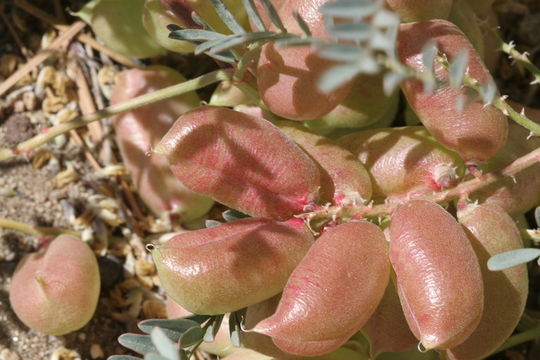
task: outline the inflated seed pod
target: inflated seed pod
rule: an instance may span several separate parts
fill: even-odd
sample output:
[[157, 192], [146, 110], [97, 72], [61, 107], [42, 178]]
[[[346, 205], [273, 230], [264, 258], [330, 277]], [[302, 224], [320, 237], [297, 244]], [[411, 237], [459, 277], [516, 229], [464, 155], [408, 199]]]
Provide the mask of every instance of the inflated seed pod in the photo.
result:
[[519, 230], [511, 217], [499, 206], [487, 204], [483, 205], [471, 204], [458, 211], [458, 219], [465, 228], [480, 261], [483, 276], [485, 297], [483, 314], [478, 326], [466, 341], [456, 347], [447, 350], [446, 354], [449, 359], [458, 360], [480, 360], [485, 358], [493, 352], [511, 335], [523, 313], [528, 293], [528, 278], [526, 265], [520, 265], [501, 271], [490, 271], [487, 267], [487, 261], [491, 256], [508, 251], [523, 248]]
[[364, 75], [358, 77], [346, 98], [335, 108], [321, 118], [310, 121], [305, 124], [318, 132], [329, 132], [333, 129], [338, 128], [364, 128], [381, 120], [386, 116], [394, 117], [399, 103], [399, 92], [396, 91], [390, 95], [386, 95], [383, 90], [382, 81], [382, 75]]
[[[183, 22], [187, 24], [189, 28], [196, 28], [200, 27], [193, 22], [191, 14], [194, 12], [214, 29], [216, 32], [224, 34], [230, 34], [231, 31], [225, 24], [217, 13], [210, 0], [159, 0], [165, 5]], [[235, 0], [222, 0], [225, 5], [234, 16], [237, 21], [246, 29], [248, 28], [247, 15], [241, 1]]]
[[149, 35], [161, 46], [170, 51], [182, 53], [191, 53], [196, 47], [192, 42], [169, 38], [170, 31], [167, 28], [168, 25], [173, 24], [185, 28], [193, 28], [197, 26], [191, 19], [180, 19], [160, 0], [145, 0], [143, 14], [143, 24]]
[[[459, 153], [464, 160], [472, 164], [476, 164], [486, 161], [497, 153], [504, 145], [507, 137], [508, 127], [507, 119], [499, 110], [492, 106], [485, 107], [480, 97], [468, 98], [461, 111], [457, 110], [457, 105], [467, 94], [466, 89], [452, 89], [447, 82], [447, 71], [441, 66], [436, 66], [436, 77], [444, 83], [431, 93], [425, 93], [422, 82], [418, 80], [410, 80], [403, 83], [401, 87], [409, 103], [425, 126], [441, 144]], [[400, 25], [397, 48], [400, 59], [406, 65], [418, 71], [423, 71], [425, 67], [422, 61], [422, 52], [426, 44], [430, 41], [434, 41], [441, 56], [446, 56], [450, 62], [458, 54], [463, 51], [467, 51], [469, 55], [468, 74], [481, 84], [494, 83], [492, 78], [476, 51], [463, 33], [456, 25], [444, 20], [433, 20], [419, 23], [404, 24]]]
[[284, 220], [304, 211], [304, 206], [317, 200], [320, 183], [320, 175], [316, 164], [295, 144], [276, 127], [268, 121], [225, 108], [205, 106], [187, 113], [178, 119], [156, 148], [155, 152], [167, 156], [173, 172], [185, 185], [194, 191], [208, 196], [228, 206], [253, 216], [261, 216]]
[[145, 0], [99, 0], [92, 11], [91, 24], [92, 29], [99, 38], [104, 42], [106, 46], [123, 55], [138, 58], [146, 58], [162, 54], [166, 51], [147, 33], [142, 20]]
[[325, 137], [315, 134], [299, 124], [291, 122], [281, 121], [275, 123], [283, 133], [293, 140], [321, 166], [321, 198], [322, 202], [332, 202], [337, 205], [344, 205], [361, 204], [370, 200], [372, 192], [370, 176], [364, 167], [351, 153]]
[[424, 21], [434, 19], [447, 19], [450, 13], [453, 1], [454, 0], [440, 0], [436, 1], [414, 0], [386, 0], [387, 5], [398, 14], [403, 22]]
[[92, 318], [97, 305], [100, 289], [100, 276], [96, 257], [88, 245], [79, 239], [69, 235], [61, 235], [35, 253], [27, 255], [21, 259], [14, 273], [9, 290], [9, 301], [15, 313], [22, 322], [34, 330], [51, 335], [62, 335], [80, 329]]
[[482, 315], [484, 296], [482, 276], [478, 259], [464, 231], [455, 218], [437, 204], [423, 200], [412, 200], [399, 207], [392, 215], [389, 233], [390, 237], [390, 260], [396, 275], [396, 283], [401, 303], [409, 326], [425, 349], [447, 349], [460, 344], [472, 333], [478, 324]]
[[374, 359], [380, 354], [384, 352], [401, 352], [416, 346], [419, 342], [412, 333], [405, 318], [400, 302], [396, 287], [392, 281], [390, 281], [382, 299], [374, 313], [362, 329], [362, 333], [366, 336], [370, 344], [370, 354]]
[[178, 235], [161, 246], [154, 246], [151, 250], [162, 286], [173, 300], [189, 311], [198, 314], [221, 314], [234, 311], [261, 301], [275, 295], [281, 291], [289, 276], [312, 244], [313, 237], [300, 219], [294, 219], [284, 223], [262, 218], [247, 218], [217, 226]]
[[[213, 206], [213, 201], [188, 189], [173, 175], [165, 158], [154, 154], [150, 156], [145, 155], [158, 143], [160, 139], [170, 128], [178, 116], [197, 106], [200, 101], [197, 94], [193, 92], [145, 106], [117, 115], [114, 122], [116, 137], [124, 162], [131, 175], [136, 188], [142, 200], [154, 213], [159, 214], [169, 211], [179, 215], [182, 221], [190, 221], [203, 215]], [[143, 70], [139, 69], [131, 69], [117, 74], [116, 83], [111, 100], [113, 105], [147, 93], [185, 81], [184, 77], [179, 73], [169, 68], [163, 67], [154, 67]]]
[[[320, 57], [314, 47], [308, 46], [298, 46], [277, 48], [272, 42], [265, 44], [262, 48], [257, 68], [257, 87], [262, 99], [271, 111], [278, 115], [288, 119], [297, 120], [312, 120], [320, 117], [328, 113], [340, 103], [347, 95], [352, 85], [352, 81], [327, 94], [320, 91], [318, 87], [320, 76], [336, 63]], [[313, 36], [326, 38], [322, 16], [319, 12], [319, 7], [329, 0], [285, 0], [277, 11], [289, 33], [303, 33], [292, 14], [297, 11], [310, 27]], [[270, 26], [270, 30], [276, 30], [274, 26]]]
[[287, 283], [275, 314], [257, 324], [253, 331], [271, 336], [275, 344], [284, 351], [304, 356], [320, 355], [338, 348], [363, 326], [375, 310], [384, 293], [388, 281], [390, 268], [387, 256], [387, 244], [382, 231], [375, 225], [366, 221], [343, 223], [326, 231], [315, 243], [291, 275]]
[[338, 144], [349, 150], [366, 168], [371, 175], [373, 188], [373, 197], [380, 200], [389, 197], [400, 198], [412, 193], [425, 193], [439, 190], [455, 185], [464, 172], [464, 164], [456, 153], [446, 149], [431, 137], [424, 127], [409, 127], [365, 130], [353, 133], [338, 139]]
[[[537, 163], [525, 169], [518, 173], [512, 178], [508, 178], [487, 187], [472, 195], [470, 199], [477, 200], [481, 203], [495, 204], [500, 206], [512, 216], [518, 216], [528, 211], [536, 206], [540, 205], [540, 164]], [[483, 170], [489, 172], [500, 170], [518, 158], [540, 147], [540, 138], [530, 136], [530, 131], [515, 123], [511, 123], [509, 127], [509, 134], [507, 143], [501, 151], [487, 163]], [[540, 110], [525, 107], [524, 110], [526, 116], [540, 124]], [[516, 111], [521, 111], [524, 106], [514, 103], [509, 103], [514, 107]]]

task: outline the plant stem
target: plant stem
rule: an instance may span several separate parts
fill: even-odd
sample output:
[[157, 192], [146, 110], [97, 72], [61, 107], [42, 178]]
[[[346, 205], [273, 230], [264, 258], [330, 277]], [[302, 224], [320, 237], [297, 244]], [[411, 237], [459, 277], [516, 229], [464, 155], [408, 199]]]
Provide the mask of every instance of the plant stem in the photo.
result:
[[[509, 177], [513, 177], [521, 171], [535, 164], [540, 162], [540, 147], [516, 160], [504, 168], [496, 172], [488, 173], [464, 182], [451, 189], [429, 194], [422, 194], [413, 198], [422, 199], [435, 202], [445, 202], [462, 197], [467, 196], [487, 186], [495, 183]], [[385, 204], [375, 205], [345, 206], [331, 206], [300, 215], [309, 219], [331, 219], [335, 216], [340, 217], [376, 217], [390, 215], [400, 204], [400, 202], [394, 202]]]
[[62, 234], [67, 234], [75, 236], [80, 238], [80, 233], [68, 229], [49, 227], [43, 227], [31, 226], [23, 223], [8, 219], [0, 218], [0, 228], [10, 229], [22, 232], [35, 237], [44, 236], [56, 236]]
[[506, 340], [496, 351], [495, 353], [503, 351], [523, 343], [540, 338], [540, 325], [531, 329], [515, 335]]
[[71, 121], [57, 125], [47, 129], [40, 134], [11, 148], [0, 149], [0, 161], [4, 161], [22, 153], [26, 153], [62, 134], [106, 117], [135, 109], [142, 106], [196, 90], [220, 81], [229, 80], [231, 76], [229, 70], [217, 70], [191, 80], [146, 94], [106, 108], [93, 113], [80, 116]]

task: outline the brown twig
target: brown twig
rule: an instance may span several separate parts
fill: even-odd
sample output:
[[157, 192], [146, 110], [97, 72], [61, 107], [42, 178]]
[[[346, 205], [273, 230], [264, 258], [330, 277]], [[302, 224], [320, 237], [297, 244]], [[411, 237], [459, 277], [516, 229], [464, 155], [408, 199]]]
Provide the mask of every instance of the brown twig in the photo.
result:
[[0, 85], [0, 96], [1, 96], [21, 79], [50, 56], [57, 50], [59, 49], [72, 39], [75, 35], [81, 31], [86, 25], [83, 21], [77, 21], [71, 25], [68, 29], [59, 35], [59, 37], [54, 40], [48, 48], [40, 52], [3, 82]]

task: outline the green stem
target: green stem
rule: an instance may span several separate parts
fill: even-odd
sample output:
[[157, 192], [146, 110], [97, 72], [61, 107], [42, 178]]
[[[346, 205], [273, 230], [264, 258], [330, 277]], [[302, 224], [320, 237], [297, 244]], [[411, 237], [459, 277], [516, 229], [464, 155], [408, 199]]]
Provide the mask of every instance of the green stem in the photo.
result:
[[540, 338], [540, 324], [539, 326], [515, 335], [506, 340], [496, 351], [496, 353], [506, 350], [520, 344]]
[[44, 236], [57, 236], [61, 234], [67, 234], [75, 236], [80, 238], [80, 233], [72, 230], [60, 228], [48, 227], [43, 227], [31, 226], [23, 223], [8, 219], [0, 218], [0, 228], [10, 229], [22, 232], [35, 237]]
[[17, 145], [13, 148], [8, 148], [0, 149], [0, 161], [4, 161], [22, 153], [24, 154], [46, 143], [56, 137], [69, 131], [83, 126], [106, 117], [135, 109], [139, 107], [199, 89], [220, 81], [229, 80], [231, 76], [229, 71], [225, 70], [217, 70], [194, 79], [134, 98], [118, 104], [112, 105], [104, 109], [94, 113], [80, 116], [71, 121], [54, 126], [34, 137]]

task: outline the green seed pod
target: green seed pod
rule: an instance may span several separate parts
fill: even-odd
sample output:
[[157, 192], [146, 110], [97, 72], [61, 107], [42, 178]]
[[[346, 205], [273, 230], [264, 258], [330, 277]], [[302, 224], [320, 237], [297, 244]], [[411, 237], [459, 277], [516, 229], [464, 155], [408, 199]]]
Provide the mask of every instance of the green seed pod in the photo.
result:
[[284, 223], [262, 218], [246, 218], [214, 227], [181, 234], [168, 241], [162, 246], [153, 246], [151, 250], [162, 286], [173, 300], [189, 311], [198, 314], [221, 314], [234, 311], [259, 302], [277, 294], [282, 290], [289, 276], [312, 244], [313, 237], [301, 220], [294, 219]]
[[465, 167], [458, 155], [446, 149], [431, 137], [424, 127], [403, 127], [395, 128], [366, 130], [347, 135], [337, 140], [338, 144], [349, 150], [366, 168], [371, 175], [373, 188], [373, 197], [380, 200], [390, 197], [399, 199], [413, 193], [418, 194], [436, 191], [455, 185], [464, 172]]
[[[455, 89], [447, 85], [448, 77], [447, 71], [441, 66], [435, 66], [435, 76], [444, 84], [430, 93], [426, 93], [422, 82], [418, 80], [410, 80], [403, 83], [401, 87], [409, 103], [422, 122], [434, 137], [446, 147], [459, 153], [464, 160], [473, 164], [482, 163], [496, 154], [505, 144], [508, 131], [508, 123], [504, 114], [493, 106], [485, 107], [481, 98], [468, 99], [462, 111], [458, 111], [457, 104], [467, 96], [466, 90], [462, 88]], [[494, 83], [492, 78], [478, 54], [461, 30], [456, 25], [444, 20], [433, 20], [419, 23], [403, 24], [400, 27], [397, 46], [400, 59], [403, 63], [417, 71], [424, 71], [426, 66], [422, 63], [422, 51], [429, 41], [435, 41], [440, 54], [446, 56], [450, 62], [457, 54], [466, 50], [469, 56], [468, 69], [468, 75], [482, 84]]]
[[453, 1], [454, 0], [444, 0], [432, 1], [420, 0], [386, 0], [387, 5], [400, 16], [403, 22], [409, 22], [424, 21], [434, 19], [447, 19], [450, 13]]
[[95, 255], [89, 247], [79, 239], [69, 235], [61, 235], [35, 253], [27, 255], [21, 260], [16, 269], [12, 279], [9, 294], [10, 304], [18, 318], [32, 329], [50, 335], [63, 335], [82, 328], [92, 318], [97, 305], [100, 289], [100, 279], [99, 270]]
[[275, 344], [284, 351], [298, 355], [307, 356], [321, 355], [341, 346], [364, 325], [375, 310], [384, 293], [389, 277], [389, 264], [387, 256], [387, 244], [383, 232], [375, 225], [366, 221], [345, 223], [326, 231], [316, 242], [290, 276], [275, 314], [257, 324], [253, 331], [271, 336]]
[[320, 175], [317, 166], [303, 151], [272, 124], [264, 119], [251, 116], [225, 108], [205, 106], [184, 114], [173, 126], [154, 150], [158, 153], [167, 156], [173, 172], [185, 185], [194, 191], [209, 196], [226, 205], [250, 215], [285, 220], [304, 211], [305, 206], [318, 200], [318, 189], [320, 185]]
[[508, 251], [523, 248], [520, 233], [514, 221], [503, 209], [496, 205], [477, 205], [471, 204], [458, 212], [458, 218], [460, 222], [467, 230], [468, 235], [479, 259], [483, 275], [485, 300], [483, 313], [479, 325], [466, 341], [458, 346], [447, 350], [446, 355], [450, 360], [477, 360], [484, 359], [498, 348], [513, 332], [524, 310], [528, 292], [528, 278], [526, 265], [516, 266], [503, 271], [490, 271], [487, 267], [487, 261], [491, 256]]
[[474, 47], [482, 59], [484, 59], [484, 35], [480, 27], [479, 20], [477, 16], [472, 9], [470, 1], [466, 0], [454, 0], [450, 15], [448, 20], [458, 26], [463, 32]]
[[339, 146], [332, 141], [322, 136], [313, 133], [301, 125], [293, 122], [280, 121], [275, 123], [283, 133], [293, 140], [321, 166], [321, 198], [322, 202], [332, 202], [337, 205], [348, 205], [365, 203], [371, 199], [372, 190], [370, 176], [362, 164], [348, 151]]
[[439, 205], [425, 200], [412, 200], [399, 207], [391, 216], [390, 234], [390, 260], [396, 274], [396, 285], [405, 316], [410, 327], [425, 349], [447, 349], [458, 345], [467, 339], [477, 326], [482, 315], [484, 296], [482, 276], [477, 257], [463, 229], [455, 219]]
[[150, 37], [144, 26], [142, 21], [144, 5], [145, 0], [99, 0], [93, 10], [92, 14], [91, 23], [92, 29], [100, 39], [104, 42], [106, 46], [123, 55], [139, 58], [144, 58], [156, 56], [164, 53], [164, 49]]
[[143, 15], [143, 24], [149, 35], [160, 45], [169, 51], [181, 53], [192, 53], [196, 46], [192, 42], [173, 39], [169, 38], [170, 31], [167, 29], [167, 25], [174, 24], [186, 28], [193, 26], [191, 22], [187, 23], [184, 22], [175, 15], [167, 6], [163, 4], [161, 0], [145, 0]]
[[[120, 148], [123, 160], [131, 175], [136, 188], [142, 200], [156, 214], [171, 212], [178, 215], [184, 222], [193, 220], [202, 216], [212, 207], [213, 201], [188, 189], [172, 174], [166, 159], [157, 155], [145, 156], [151, 149], [170, 128], [178, 116], [193, 108], [197, 107], [200, 101], [196, 93], [192, 92], [156, 103], [150, 104], [116, 116], [114, 124], [117, 142]], [[143, 70], [135, 69], [124, 71], [117, 75], [116, 84], [110, 101], [113, 105], [153, 91], [185, 81], [184, 77], [179, 73], [169, 68], [163, 67], [154, 67]]]

